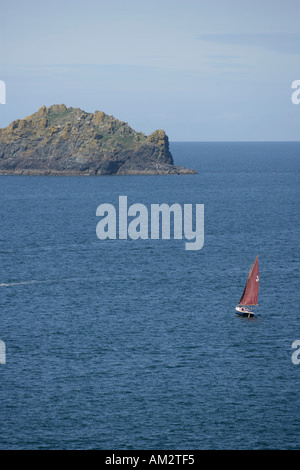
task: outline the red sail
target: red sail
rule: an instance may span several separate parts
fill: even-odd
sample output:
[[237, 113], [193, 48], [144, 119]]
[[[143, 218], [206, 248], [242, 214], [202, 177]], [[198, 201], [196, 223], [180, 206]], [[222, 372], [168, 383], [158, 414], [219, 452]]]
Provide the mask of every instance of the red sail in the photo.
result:
[[250, 270], [247, 282], [244, 291], [240, 300], [239, 305], [258, 305], [259, 278], [259, 272], [258, 257], [256, 257], [253, 267]]

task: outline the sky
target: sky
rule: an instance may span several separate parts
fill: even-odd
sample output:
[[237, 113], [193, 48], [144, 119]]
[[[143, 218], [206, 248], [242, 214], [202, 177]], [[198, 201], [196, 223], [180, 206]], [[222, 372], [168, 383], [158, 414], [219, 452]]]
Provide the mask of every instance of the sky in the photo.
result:
[[0, 104], [0, 127], [6, 127], [12, 120], [21, 119], [37, 111], [41, 106], [61, 103], [90, 112], [100, 110], [128, 123], [133, 129], [149, 134], [156, 129], [164, 129], [171, 141], [248, 141], [299, 140], [300, 105], [292, 104], [292, 82], [300, 79], [300, 0], [58, 0], [0, 0], [0, 79], [6, 84], [6, 104]]

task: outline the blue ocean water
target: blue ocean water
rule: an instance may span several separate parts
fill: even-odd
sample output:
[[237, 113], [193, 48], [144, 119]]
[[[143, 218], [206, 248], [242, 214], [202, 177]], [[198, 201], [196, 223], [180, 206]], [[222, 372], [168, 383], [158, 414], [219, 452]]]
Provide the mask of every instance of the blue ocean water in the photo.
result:
[[[0, 364], [0, 449], [300, 449], [300, 366], [292, 363], [292, 341], [300, 339], [299, 318], [299, 169], [300, 143], [171, 143], [175, 163], [196, 169], [199, 174], [186, 176], [54, 177], [2, 176], [0, 180], [1, 207], [0, 322], [0, 339], [6, 343], [6, 364]], [[205, 204], [205, 241], [202, 251], [185, 251], [184, 240], [99, 240], [96, 235], [96, 207], [106, 202], [117, 206], [119, 195], [127, 195], [129, 203]], [[242, 294], [250, 266], [258, 253], [260, 266], [260, 294], [256, 320], [237, 318], [234, 309]]]

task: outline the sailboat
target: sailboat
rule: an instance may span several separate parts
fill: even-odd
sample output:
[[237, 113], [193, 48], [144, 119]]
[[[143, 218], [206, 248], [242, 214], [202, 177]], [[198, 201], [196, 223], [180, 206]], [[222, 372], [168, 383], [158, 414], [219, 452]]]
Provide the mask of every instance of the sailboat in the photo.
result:
[[253, 266], [250, 266], [247, 282], [240, 300], [238, 304], [235, 309], [238, 315], [245, 317], [253, 317], [254, 315], [253, 309], [251, 307], [259, 305], [258, 304], [259, 280], [259, 272], [258, 255], [254, 262]]

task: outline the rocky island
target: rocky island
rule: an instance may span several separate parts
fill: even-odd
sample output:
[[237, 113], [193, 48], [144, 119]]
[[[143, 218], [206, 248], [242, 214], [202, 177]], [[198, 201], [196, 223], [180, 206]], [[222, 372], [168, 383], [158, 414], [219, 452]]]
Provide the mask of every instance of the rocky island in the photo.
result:
[[102, 112], [88, 113], [78, 108], [67, 107], [63, 104], [48, 107], [43, 106], [35, 113], [23, 119], [14, 120], [8, 127], [0, 129], [0, 174], [47, 175], [122, 175], [145, 174], [158, 175], [181, 174], [195, 174], [195, 171], [174, 165], [173, 158], [169, 150], [169, 139], [163, 130], [157, 130], [148, 136], [141, 132], [134, 131], [128, 124]]

